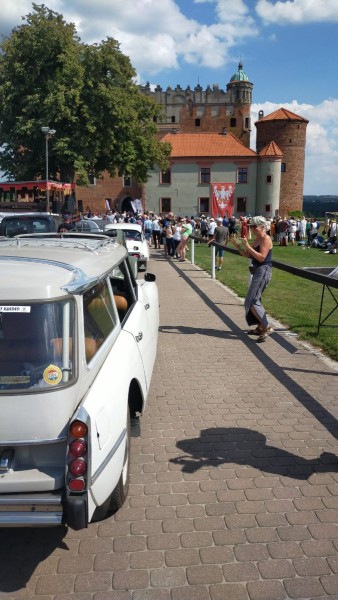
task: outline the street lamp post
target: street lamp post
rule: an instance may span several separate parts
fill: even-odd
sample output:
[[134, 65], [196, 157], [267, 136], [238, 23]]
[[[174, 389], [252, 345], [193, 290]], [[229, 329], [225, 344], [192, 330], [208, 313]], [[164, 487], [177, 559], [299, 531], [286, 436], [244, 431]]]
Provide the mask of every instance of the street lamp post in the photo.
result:
[[51, 137], [55, 135], [56, 131], [55, 129], [51, 129], [47, 126], [43, 126], [42, 128], [41, 126], [41, 131], [45, 134], [46, 148], [45, 154], [46, 158], [46, 212], [49, 213], [50, 211], [50, 196], [48, 184], [49, 175], [48, 156], [48, 142]]

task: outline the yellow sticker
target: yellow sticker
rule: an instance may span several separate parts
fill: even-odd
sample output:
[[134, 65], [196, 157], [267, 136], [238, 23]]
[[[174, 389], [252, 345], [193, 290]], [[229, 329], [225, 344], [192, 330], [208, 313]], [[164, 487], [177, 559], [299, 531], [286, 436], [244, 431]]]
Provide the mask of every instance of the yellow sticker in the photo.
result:
[[44, 370], [43, 374], [43, 378], [45, 382], [51, 385], [54, 385], [59, 384], [62, 378], [62, 372], [60, 368], [56, 366], [51, 364]]

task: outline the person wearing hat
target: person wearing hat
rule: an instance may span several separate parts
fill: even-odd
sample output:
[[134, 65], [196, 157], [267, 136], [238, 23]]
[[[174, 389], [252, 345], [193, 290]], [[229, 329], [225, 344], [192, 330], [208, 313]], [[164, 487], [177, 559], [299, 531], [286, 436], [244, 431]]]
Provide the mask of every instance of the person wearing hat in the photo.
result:
[[71, 215], [65, 213], [63, 221], [59, 226], [58, 228], [58, 232], [68, 232], [74, 230], [74, 225], [72, 222], [72, 220]]
[[209, 238], [208, 237], [208, 223], [206, 218], [204, 214], [203, 216], [202, 214], [200, 224], [200, 229], [201, 237], [205, 239]]
[[252, 278], [247, 295], [245, 299], [245, 312], [246, 320], [249, 326], [256, 325], [255, 329], [248, 330], [248, 335], [258, 335], [257, 342], [264, 342], [272, 329], [269, 324], [265, 310], [262, 304], [262, 295], [270, 281], [272, 276], [272, 242], [271, 238], [266, 231], [266, 219], [260, 215], [252, 219], [251, 224], [251, 228], [254, 238], [253, 242], [250, 244], [245, 236], [240, 244], [235, 235], [230, 239], [241, 255], [252, 260], [252, 265], [250, 269], [252, 273]]
[[[216, 227], [214, 231], [214, 235], [209, 241], [208, 243], [209, 247], [212, 242], [226, 246], [229, 240], [229, 229], [223, 225], [223, 218], [219, 216], [216, 220]], [[223, 265], [224, 255], [224, 248], [216, 246], [215, 254], [217, 258], [218, 263], [217, 268], [218, 271], [221, 271]]]
[[213, 238], [216, 226], [216, 223], [213, 217], [210, 217], [209, 221], [208, 232], [208, 236], [209, 242], [211, 238]]

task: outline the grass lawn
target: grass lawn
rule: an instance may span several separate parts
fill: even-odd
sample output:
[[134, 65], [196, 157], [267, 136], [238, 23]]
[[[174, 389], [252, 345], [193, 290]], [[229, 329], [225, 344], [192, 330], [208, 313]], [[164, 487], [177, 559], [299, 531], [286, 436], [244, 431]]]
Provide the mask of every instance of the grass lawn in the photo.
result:
[[[303, 339], [320, 348], [334, 360], [338, 360], [338, 309], [331, 315], [317, 333], [317, 329], [322, 291], [322, 285], [318, 283], [292, 275], [274, 267], [272, 281], [264, 293], [263, 300], [264, 306], [269, 314], [280, 321]], [[334, 268], [338, 266], [338, 255], [326, 254], [321, 250], [299, 246], [280, 247], [276, 244], [273, 249], [273, 259], [297, 267], [330, 267]], [[248, 285], [248, 268], [249, 260], [225, 251], [223, 268], [221, 272], [216, 272], [217, 279], [233, 290], [239, 297], [245, 297]], [[205, 244], [195, 244], [195, 263], [211, 275], [211, 249]], [[329, 291], [325, 289], [322, 321], [336, 305]], [[333, 293], [338, 302], [338, 289], [332, 289]]]

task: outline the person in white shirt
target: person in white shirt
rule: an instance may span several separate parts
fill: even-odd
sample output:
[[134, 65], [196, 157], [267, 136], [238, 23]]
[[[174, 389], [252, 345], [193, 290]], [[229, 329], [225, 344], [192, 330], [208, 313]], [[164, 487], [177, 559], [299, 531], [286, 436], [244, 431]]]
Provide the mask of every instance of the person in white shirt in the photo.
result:
[[215, 229], [217, 225], [213, 218], [210, 218], [209, 223], [208, 232], [208, 236], [210, 240], [214, 235]]

